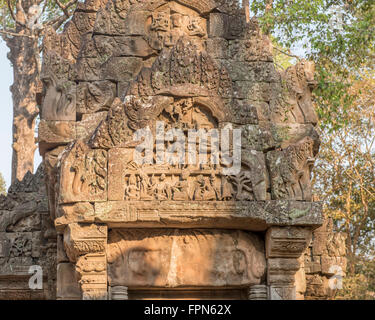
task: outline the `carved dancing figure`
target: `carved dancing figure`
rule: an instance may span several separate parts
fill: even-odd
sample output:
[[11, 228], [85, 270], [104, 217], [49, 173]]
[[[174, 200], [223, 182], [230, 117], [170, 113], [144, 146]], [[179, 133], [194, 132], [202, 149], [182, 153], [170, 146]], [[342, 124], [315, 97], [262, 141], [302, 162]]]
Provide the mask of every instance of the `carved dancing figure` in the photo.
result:
[[193, 195], [194, 195], [194, 200], [204, 200], [203, 196], [204, 194], [204, 187], [205, 183], [203, 175], [199, 175], [196, 180], [195, 183]]

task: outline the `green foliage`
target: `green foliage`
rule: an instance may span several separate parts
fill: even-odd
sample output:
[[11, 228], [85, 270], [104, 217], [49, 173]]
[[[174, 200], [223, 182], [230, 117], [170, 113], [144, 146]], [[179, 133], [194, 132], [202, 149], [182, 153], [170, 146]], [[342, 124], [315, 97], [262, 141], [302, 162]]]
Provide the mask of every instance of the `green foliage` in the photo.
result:
[[[60, 17], [64, 17], [64, 12], [55, 0], [42, 0], [39, 5], [41, 12], [39, 22], [42, 26], [50, 23]], [[7, 0], [0, 0], [0, 30], [6, 30], [14, 32], [16, 31], [16, 24], [10, 12]], [[10, 5], [13, 11], [15, 15], [17, 10], [16, 6], [17, 0], [11, 0]], [[71, 2], [70, 0], [60, 0], [59, 3], [63, 6]], [[75, 4], [70, 6], [67, 10], [71, 15], [75, 7]], [[64, 22], [69, 20], [67, 18]], [[42, 34], [39, 35], [42, 36]]]
[[266, 1], [262, 0], [251, 1], [250, 11], [258, 18], [263, 29], [266, 33], [270, 33], [281, 46], [292, 49], [301, 48], [308, 58], [316, 62], [319, 76], [319, 84], [315, 92], [318, 111], [322, 126], [332, 125], [332, 129], [339, 129], [345, 122], [345, 111], [352, 106], [352, 97], [347, 95], [347, 89], [351, 84], [348, 78], [349, 74], [355, 74], [359, 71], [375, 69], [375, 1], [367, 0], [274, 0], [272, 8], [266, 11]]

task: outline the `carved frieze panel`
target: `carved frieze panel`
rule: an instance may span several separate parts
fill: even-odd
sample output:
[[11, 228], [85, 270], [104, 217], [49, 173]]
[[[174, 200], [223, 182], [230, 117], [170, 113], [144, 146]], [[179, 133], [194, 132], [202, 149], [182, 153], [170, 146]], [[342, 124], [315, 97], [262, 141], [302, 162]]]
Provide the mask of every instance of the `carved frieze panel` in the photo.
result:
[[265, 272], [265, 260], [263, 243], [258, 236], [240, 231], [216, 230], [180, 230], [176, 229], [164, 230], [160, 229], [148, 230], [134, 229], [136, 230], [118, 230], [109, 232], [108, 257], [109, 282], [112, 287], [119, 285], [130, 287], [188, 287], [244, 285], [259, 284]]
[[157, 50], [160, 50], [164, 47], [171, 47], [176, 44], [177, 40], [181, 37], [188, 36], [192, 39], [196, 39], [199, 40], [207, 37], [207, 21], [203, 18], [195, 11], [179, 4], [175, 0], [160, 7], [152, 13], [147, 22], [148, 36], [148, 41], [151, 47]]
[[272, 189], [271, 191], [274, 199], [285, 199], [304, 200], [311, 201], [311, 185], [310, 176], [319, 144], [320, 143], [309, 137], [306, 137], [297, 143], [290, 146], [283, 150], [278, 151], [278, 150], [268, 152], [267, 159], [269, 165]]
[[115, 97], [116, 91], [116, 85], [108, 81], [101, 81], [97, 82], [82, 82], [78, 84], [77, 91], [77, 113], [92, 113], [107, 110], [110, 108]]
[[99, 149], [91, 150], [81, 141], [77, 141], [68, 149], [67, 149], [60, 162], [59, 200], [59, 203], [65, 203], [81, 201], [105, 201], [107, 198], [107, 152]]
[[267, 258], [299, 258], [310, 242], [311, 238], [311, 230], [307, 228], [297, 227], [273, 227], [268, 230], [266, 237], [266, 248]]

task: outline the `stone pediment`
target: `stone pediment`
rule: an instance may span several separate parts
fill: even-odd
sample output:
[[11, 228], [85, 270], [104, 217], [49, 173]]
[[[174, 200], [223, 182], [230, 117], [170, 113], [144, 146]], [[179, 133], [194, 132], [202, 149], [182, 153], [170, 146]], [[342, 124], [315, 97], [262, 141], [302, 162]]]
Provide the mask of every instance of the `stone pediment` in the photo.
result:
[[121, 296], [127, 286], [135, 290], [142, 288], [224, 288], [232, 287], [237, 290], [261, 284], [252, 294], [264, 297], [264, 277], [268, 278], [273, 294], [293, 298], [294, 275], [299, 267], [298, 259], [309, 241], [310, 229], [321, 225], [321, 204], [312, 202], [310, 175], [319, 146], [319, 138], [315, 129], [316, 119], [311, 100], [311, 89], [314, 84], [312, 64], [302, 61], [285, 71], [278, 71], [273, 61], [271, 41], [261, 33], [256, 20], [246, 21], [246, 15], [236, 0], [90, 0], [80, 5], [62, 35], [50, 30], [46, 38], [43, 71], [45, 86], [39, 144], [45, 162], [50, 209], [61, 241], [59, 250], [67, 253], [67, 260], [60, 264], [60, 274], [73, 269], [80, 275], [80, 289], [84, 299], [107, 297], [109, 282], [114, 296]]
[[151, 126], [164, 111], [170, 115], [168, 121], [183, 121], [185, 109], [195, 106], [206, 109], [217, 122], [216, 126], [220, 123], [228, 122], [230, 111], [221, 99], [232, 95], [232, 83], [225, 67], [217, 64], [207, 52], [198, 49], [194, 43], [186, 38], [180, 38], [172, 49], [164, 49], [150, 68], [143, 68], [129, 87], [122, 102], [118, 99], [115, 100], [109, 112], [106, 120], [100, 124], [90, 141], [91, 145], [96, 148], [104, 148], [129, 145], [132, 141], [133, 131]]

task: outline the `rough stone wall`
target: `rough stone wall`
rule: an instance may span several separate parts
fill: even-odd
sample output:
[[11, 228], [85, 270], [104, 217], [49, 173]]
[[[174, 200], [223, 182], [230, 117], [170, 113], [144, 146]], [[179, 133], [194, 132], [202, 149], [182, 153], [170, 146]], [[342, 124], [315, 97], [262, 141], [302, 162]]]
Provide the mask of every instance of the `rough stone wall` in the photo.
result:
[[333, 224], [332, 219], [327, 218], [322, 226], [313, 231], [313, 239], [304, 256], [304, 266], [306, 277], [306, 286], [305, 299], [313, 300], [318, 299], [320, 300], [333, 299], [336, 293], [340, 282], [345, 275], [347, 263], [345, 255], [346, 251], [346, 235], [347, 234], [333, 231]]
[[[28, 172], [22, 181], [18, 181], [9, 188], [7, 196], [0, 195], [0, 299], [54, 299], [56, 295], [56, 232], [49, 216], [47, 197], [44, 178], [44, 168], [42, 164], [34, 175]], [[43, 288], [34, 290], [29, 287], [29, 280], [34, 272], [29, 273], [30, 266], [41, 266], [43, 274]]]

